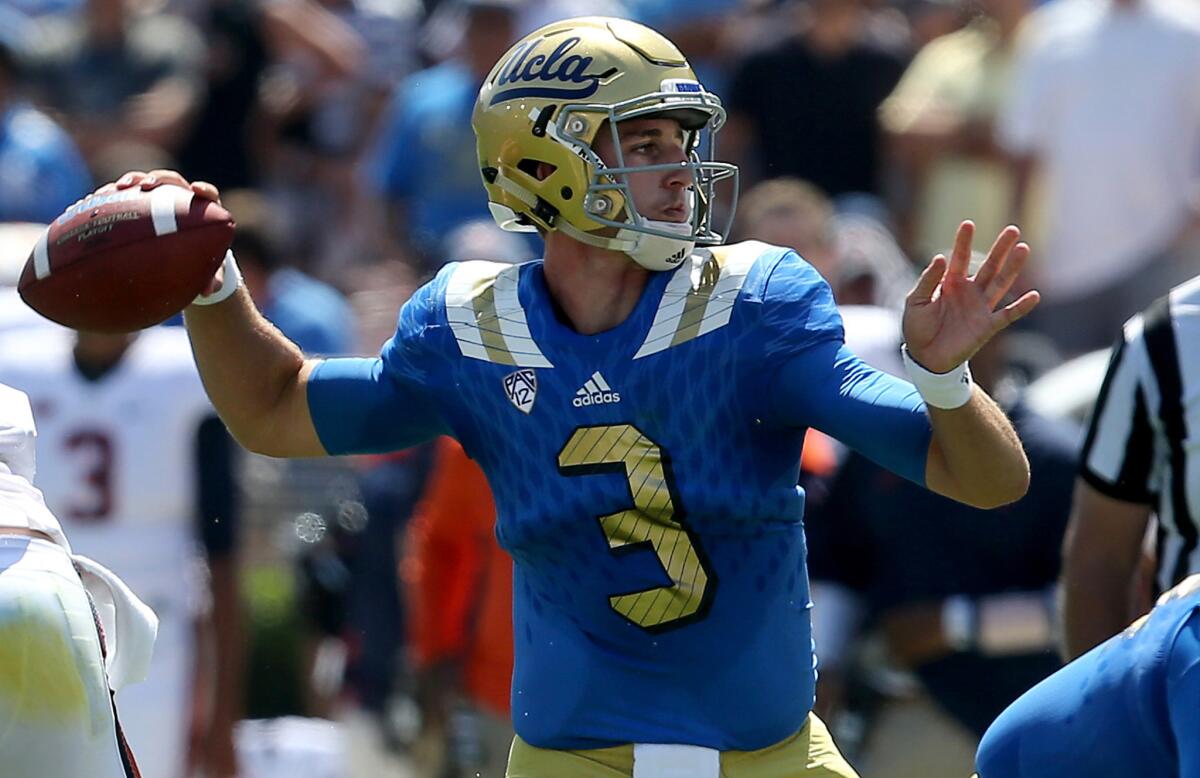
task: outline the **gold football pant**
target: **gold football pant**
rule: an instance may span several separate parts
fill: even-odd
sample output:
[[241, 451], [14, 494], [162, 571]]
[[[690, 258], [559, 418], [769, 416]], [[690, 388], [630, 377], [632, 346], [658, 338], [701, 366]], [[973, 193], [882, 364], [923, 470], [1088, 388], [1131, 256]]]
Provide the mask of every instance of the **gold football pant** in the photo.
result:
[[[825, 725], [814, 714], [810, 714], [807, 723], [793, 736], [766, 748], [754, 751], [727, 751], [720, 755], [721, 778], [859, 778], [838, 751]], [[633, 765], [633, 745], [626, 745], [597, 749], [567, 751], [536, 748], [517, 737], [512, 744], [506, 778], [631, 778]]]

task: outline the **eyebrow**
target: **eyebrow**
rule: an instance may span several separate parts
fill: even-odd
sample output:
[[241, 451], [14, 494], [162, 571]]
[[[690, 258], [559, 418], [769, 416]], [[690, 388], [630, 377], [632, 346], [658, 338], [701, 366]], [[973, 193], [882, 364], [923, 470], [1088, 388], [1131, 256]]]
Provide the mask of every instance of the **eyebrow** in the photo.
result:
[[[621, 132], [620, 138], [622, 142], [632, 139], [639, 139], [648, 138], [657, 139], [663, 137], [663, 132], [660, 128], [653, 127], [637, 130], [626, 130]], [[680, 126], [675, 138], [682, 140], [686, 138], [686, 134]]]

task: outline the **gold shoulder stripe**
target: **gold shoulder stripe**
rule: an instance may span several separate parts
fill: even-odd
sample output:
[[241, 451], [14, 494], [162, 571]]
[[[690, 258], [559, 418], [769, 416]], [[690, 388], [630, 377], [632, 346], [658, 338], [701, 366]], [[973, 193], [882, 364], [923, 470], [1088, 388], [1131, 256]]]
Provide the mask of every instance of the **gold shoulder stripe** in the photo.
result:
[[771, 246], [755, 240], [736, 244], [696, 250], [688, 263], [678, 269], [668, 284], [648, 335], [634, 358], [645, 357], [686, 342], [725, 326], [730, 320], [733, 307], [748, 272], [758, 257]]
[[552, 367], [533, 339], [517, 293], [519, 266], [485, 261], [463, 262], [455, 269], [448, 282], [445, 295], [447, 316], [461, 353], [467, 357], [495, 363], [520, 367]]

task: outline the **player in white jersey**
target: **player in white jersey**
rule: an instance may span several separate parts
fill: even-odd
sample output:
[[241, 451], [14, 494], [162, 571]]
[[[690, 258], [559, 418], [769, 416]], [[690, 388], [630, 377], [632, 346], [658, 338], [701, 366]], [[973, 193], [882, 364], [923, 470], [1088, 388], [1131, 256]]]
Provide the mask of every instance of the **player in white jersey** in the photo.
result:
[[18, 294], [17, 285], [26, 259], [40, 236], [47, 229], [45, 224], [21, 222], [2, 222], [0, 226], [0, 336], [18, 330], [56, 328], [58, 325], [42, 317], [26, 305]]
[[[45, 472], [40, 484], [48, 504], [71, 535], [75, 548], [113, 569], [154, 609], [160, 620], [158, 644], [147, 682], [119, 694], [125, 730], [145, 775], [154, 778], [176, 778], [192, 767], [202, 767], [214, 778], [236, 775], [231, 736], [240, 686], [240, 632], [232, 542], [233, 504], [228, 435], [214, 416], [195, 369], [185, 334], [176, 328], [157, 328], [138, 335], [110, 336], [49, 330], [25, 332], [0, 340], [0, 380], [29, 393], [39, 424], [38, 454]], [[210, 562], [206, 578], [197, 528]]]
[[[155, 616], [111, 572], [84, 558], [71, 556], [71, 548], [55, 516], [48, 510], [38, 489], [33, 486], [36, 432], [28, 398], [21, 392], [0, 384], [0, 774], [14, 778], [138, 778], [139, 773], [117, 723], [111, 690], [138, 679], [146, 673], [154, 640]], [[98, 628], [97, 619], [103, 619], [104, 634]]]

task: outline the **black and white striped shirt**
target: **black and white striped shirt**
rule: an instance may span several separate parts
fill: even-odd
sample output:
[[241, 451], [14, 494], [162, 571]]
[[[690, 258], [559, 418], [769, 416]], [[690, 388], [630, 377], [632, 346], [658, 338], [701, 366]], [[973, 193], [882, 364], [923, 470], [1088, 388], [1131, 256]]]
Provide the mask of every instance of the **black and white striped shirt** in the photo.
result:
[[1198, 529], [1200, 525], [1200, 276], [1178, 287], [1125, 324], [1122, 341], [1117, 343], [1093, 413], [1083, 451], [1081, 475], [1092, 487], [1113, 498], [1153, 506], [1158, 516], [1156, 586], [1166, 591], [1189, 574], [1200, 572]]

